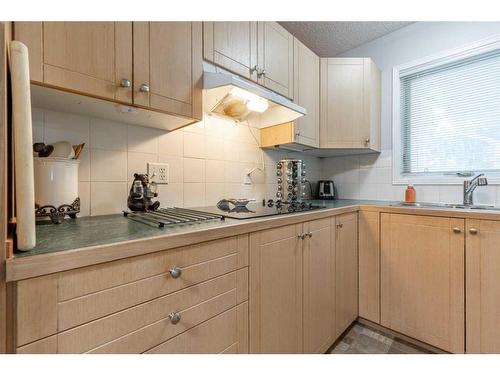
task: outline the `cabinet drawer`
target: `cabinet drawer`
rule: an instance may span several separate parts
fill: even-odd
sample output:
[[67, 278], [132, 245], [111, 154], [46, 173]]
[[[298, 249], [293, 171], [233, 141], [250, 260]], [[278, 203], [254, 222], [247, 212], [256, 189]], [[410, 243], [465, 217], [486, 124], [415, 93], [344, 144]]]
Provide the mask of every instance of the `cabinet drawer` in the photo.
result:
[[[244, 268], [153, 300], [73, 328], [57, 334], [57, 353], [141, 353], [207, 320], [232, 308], [248, 299], [248, 268]], [[17, 349], [18, 352], [31, 353], [40, 346], [33, 343]], [[172, 313], [180, 314], [180, 320], [176, 323], [168, 316]]]
[[[16, 284], [16, 295], [17, 309], [15, 313], [17, 326], [16, 337], [18, 347], [89, 322], [144, 303], [248, 266], [248, 236], [238, 236], [122, 260], [21, 281]], [[174, 268], [180, 272], [180, 276], [168, 271]], [[37, 314], [37, 319], [33, 319], [33, 314]]]
[[[185, 268], [229, 255], [235, 255], [236, 264], [240, 267], [248, 265], [248, 254], [247, 235], [222, 239], [151, 254], [126, 259], [89, 267], [64, 272], [60, 274], [58, 296], [59, 301], [64, 301], [117, 286], [157, 275], [166, 274], [173, 267]], [[177, 289], [183, 286], [181, 282]], [[180, 279], [186, 279], [186, 275]]]
[[248, 303], [245, 302], [171, 339], [147, 351], [146, 354], [216, 354], [220, 353], [227, 354], [248, 353]]

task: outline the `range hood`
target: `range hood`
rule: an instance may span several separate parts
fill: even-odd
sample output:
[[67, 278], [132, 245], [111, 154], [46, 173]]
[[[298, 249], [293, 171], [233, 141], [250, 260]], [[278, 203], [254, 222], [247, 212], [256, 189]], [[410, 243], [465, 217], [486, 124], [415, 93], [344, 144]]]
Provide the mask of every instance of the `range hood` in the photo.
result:
[[293, 121], [306, 114], [306, 109], [300, 106], [288, 99], [265, 88], [255, 83], [229, 73], [209, 72], [205, 71], [203, 77], [203, 106], [205, 112], [231, 118], [238, 121], [249, 120], [257, 120], [261, 128]]

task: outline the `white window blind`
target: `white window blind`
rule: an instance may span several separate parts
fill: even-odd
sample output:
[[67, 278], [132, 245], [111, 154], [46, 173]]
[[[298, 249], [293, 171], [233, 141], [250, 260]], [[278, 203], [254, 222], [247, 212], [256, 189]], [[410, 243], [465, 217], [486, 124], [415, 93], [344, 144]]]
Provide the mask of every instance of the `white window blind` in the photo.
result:
[[500, 171], [500, 49], [409, 74], [400, 73], [401, 172], [402, 174], [447, 173], [474, 171]]

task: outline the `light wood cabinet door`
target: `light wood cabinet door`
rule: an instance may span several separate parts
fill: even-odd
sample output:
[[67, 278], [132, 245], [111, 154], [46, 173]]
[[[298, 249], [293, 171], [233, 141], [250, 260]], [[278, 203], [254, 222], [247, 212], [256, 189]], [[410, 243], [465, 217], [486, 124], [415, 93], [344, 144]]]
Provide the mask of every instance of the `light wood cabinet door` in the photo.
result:
[[320, 148], [369, 149], [380, 151], [380, 71], [370, 58], [321, 58], [321, 113], [320, 136]]
[[258, 63], [259, 73], [258, 82], [264, 86], [280, 94], [293, 99], [293, 36], [286, 30], [276, 22], [258, 22]]
[[380, 229], [379, 212], [359, 211], [359, 233], [358, 237], [359, 255], [359, 316], [379, 324], [380, 322]]
[[[132, 22], [21, 22], [14, 25], [15, 38], [27, 44], [30, 52], [30, 71], [33, 81], [58, 88], [94, 96], [128, 103], [132, 103]], [[122, 84], [122, 80], [130, 81], [130, 86]]]
[[135, 22], [133, 43], [134, 47], [134, 77], [133, 88], [134, 104], [171, 114], [197, 119], [202, 119], [202, 22]]
[[358, 316], [358, 221], [357, 212], [336, 216], [335, 225], [335, 298], [335, 339], [343, 333]]
[[298, 104], [306, 108], [307, 114], [295, 121], [295, 142], [313, 147], [319, 147], [319, 57], [302, 43], [298, 39], [294, 38], [294, 101]]
[[203, 37], [204, 59], [251, 80], [257, 81], [257, 22], [203, 22]]
[[303, 258], [303, 276], [304, 294], [303, 298], [304, 324], [304, 353], [324, 353], [334, 341], [335, 287], [334, 281], [335, 263], [335, 239], [332, 235], [334, 218], [327, 218], [304, 223], [304, 230], [309, 236], [304, 239]]
[[250, 321], [250, 353], [301, 353], [303, 349], [302, 332], [302, 241], [299, 237], [302, 231], [302, 224], [296, 224], [258, 232], [250, 234], [250, 293], [249, 297], [250, 309], [249, 317]]
[[381, 325], [452, 353], [464, 353], [464, 238], [464, 220], [460, 219], [412, 215], [381, 213]]
[[467, 334], [466, 349], [467, 353], [500, 353], [500, 230], [500, 222], [484, 220], [466, 220], [466, 227], [466, 330]]

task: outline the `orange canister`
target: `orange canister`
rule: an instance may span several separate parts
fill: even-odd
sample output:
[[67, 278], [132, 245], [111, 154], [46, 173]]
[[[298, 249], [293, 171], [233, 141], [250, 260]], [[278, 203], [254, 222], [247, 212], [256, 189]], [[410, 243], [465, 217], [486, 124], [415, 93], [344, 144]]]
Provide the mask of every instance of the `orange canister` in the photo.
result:
[[410, 203], [414, 203], [416, 200], [416, 191], [413, 185], [408, 185], [406, 190], [405, 193], [405, 202]]

